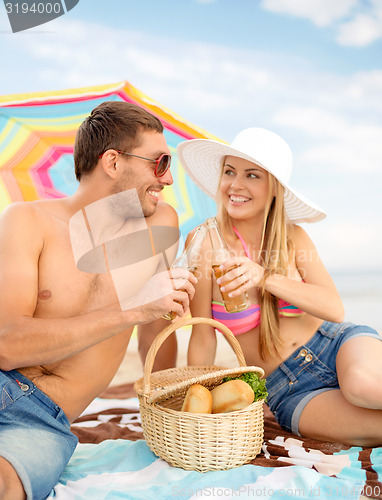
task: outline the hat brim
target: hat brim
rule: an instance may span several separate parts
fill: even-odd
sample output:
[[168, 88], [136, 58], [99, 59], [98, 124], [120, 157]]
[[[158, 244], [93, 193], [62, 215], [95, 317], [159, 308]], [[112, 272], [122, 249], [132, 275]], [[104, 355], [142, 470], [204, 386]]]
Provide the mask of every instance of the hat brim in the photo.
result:
[[[193, 139], [180, 143], [177, 147], [177, 151], [178, 157], [185, 171], [197, 186], [212, 199], [216, 199], [223, 159], [228, 155], [245, 159], [258, 165], [274, 175], [269, 169], [254, 158], [226, 144], [216, 141], [204, 139]], [[317, 222], [325, 218], [326, 214], [319, 206], [312, 202], [276, 177], [285, 189], [284, 199], [286, 215], [289, 221], [294, 223], [311, 222]]]

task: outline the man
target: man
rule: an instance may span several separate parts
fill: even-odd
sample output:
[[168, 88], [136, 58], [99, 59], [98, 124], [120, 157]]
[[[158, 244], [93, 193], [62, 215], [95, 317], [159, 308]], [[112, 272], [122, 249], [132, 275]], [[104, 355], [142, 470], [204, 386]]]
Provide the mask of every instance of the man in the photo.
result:
[[[165, 269], [174, 255], [174, 244], [170, 242], [171, 251], [166, 255], [163, 237], [152, 238], [157, 228], [178, 228], [177, 215], [171, 207], [157, 200], [161, 190], [173, 182], [169, 168], [170, 158], [161, 123], [157, 118], [137, 106], [122, 102], [106, 102], [97, 107], [78, 129], [74, 151], [75, 171], [80, 184], [75, 194], [63, 199], [11, 204], [2, 214], [0, 224], [0, 492], [1, 500], [40, 499], [48, 496], [75, 449], [78, 440], [69, 430], [69, 425], [111, 381], [124, 356], [134, 325], [146, 325], [154, 321], [154, 328], [158, 328], [158, 318], [172, 309], [181, 317], [187, 309], [194, 292], [195, 277], [182, 270], [170, 277]], [[132, 262], [119, 247], [120, 241], [135, 249], [138, 234], [149, 235], [151, 253], [142, 248], [147, 265]], [[129, 206], [123, 193], [132, 194], [131, 199], [140, 201]], [[141, 231], [131, 230], [131, 222], [135, 219]], [[102, 253], [104, 258], [101, 266], [99, 257]], [[128, 244], [132, 234], [133, 244]], [[164, 272], [156, 273], [156, 267]]]

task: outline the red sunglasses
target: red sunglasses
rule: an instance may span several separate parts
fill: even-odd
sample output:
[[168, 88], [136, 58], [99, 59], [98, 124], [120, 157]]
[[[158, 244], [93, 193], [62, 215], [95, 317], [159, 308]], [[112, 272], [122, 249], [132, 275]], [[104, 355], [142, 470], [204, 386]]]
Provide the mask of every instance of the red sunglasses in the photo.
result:
[[[134, 157], [146, 160], [147, 161], [154, 162], [155, 164], [155, 168], [154, 173], [156, 177], [162, 177], [167, 171], [170, 167], [171, 163], [171, 155], [167, 154], [163, 154], [156, 160], [140, 156], [125, 152], [117, 150], [116, 149], [117, 153]], [[98, 156], [100, 157], [98, 158], [102, 158], [103, 154]]]

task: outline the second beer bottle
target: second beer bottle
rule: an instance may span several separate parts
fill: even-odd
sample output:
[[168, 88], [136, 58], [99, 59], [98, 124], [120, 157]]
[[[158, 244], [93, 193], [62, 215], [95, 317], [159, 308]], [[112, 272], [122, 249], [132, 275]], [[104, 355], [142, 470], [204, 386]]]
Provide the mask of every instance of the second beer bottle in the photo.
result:
[[[223, 274], [222, 270], [220, 268], [221, 264], [234, 255], [232, 251], [228, 247], [224, 239], [217, 222], [216, 217], [213, 217], [206, 220], [211, 240], [212, 250], [212, 266], [214, 273], [216, 279], [220, 278]], [[239, 296], [233, 297], [229, 297], [227, 292], [221, 292], [222, 298], [223, 298], [224, 306], [227, 312], [239, 312], [248, 308], [250, 304], [247, 292], [243, 292]], [[239, 266], [235, 265], [224, 271], [224, 275], [225, 273]]]
[[[203, 225], [199, 225], [196, 229], [195, 233], [190, 242], [183, 252], [173, 263], [170, 269], [176, 268], [176, 267], [185, 269], [189, 271], [195, 275], [196, 271], [201, 259], [201, 255], [202, 245], [205, 237], [207, 233], [207, 227]], [[162, 316], [164, 319], [171, 320], [175, 319], [177, 315], [175, 312], [171, 311], [170, 312]]]

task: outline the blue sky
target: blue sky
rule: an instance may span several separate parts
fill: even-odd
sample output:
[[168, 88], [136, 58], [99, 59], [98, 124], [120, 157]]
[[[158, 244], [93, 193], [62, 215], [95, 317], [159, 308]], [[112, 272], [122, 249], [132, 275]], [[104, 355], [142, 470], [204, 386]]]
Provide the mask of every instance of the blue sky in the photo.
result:
[[329, 215], [324, 222], [304, 226], [315, 242], [326, 266], [332, 270], [381, 269], [382, 233], [382, 2], [377, 0], [155, 0], [79, 0], [79, 4], [63, 17], [31, 30], [12, 34], [4, 6], [0, 4], [1, 94], [60, 89], [117, 82], [127, 80], [151, 97], [188, 120], [229, 142], [243, 128], [254, 126], [269, 128], [285, 138], [294, 151], [294, 169], [290, 184], [325, 209]]

